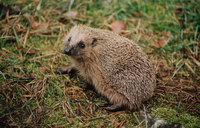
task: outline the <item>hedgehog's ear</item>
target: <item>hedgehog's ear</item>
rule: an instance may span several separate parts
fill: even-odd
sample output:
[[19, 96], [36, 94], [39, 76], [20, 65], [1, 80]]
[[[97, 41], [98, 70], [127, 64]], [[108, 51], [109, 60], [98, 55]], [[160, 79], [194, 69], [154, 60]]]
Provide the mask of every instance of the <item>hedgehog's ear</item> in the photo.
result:
[[95, 38], [93, 38], [91, 44], [93, 46], [95, 46], [97, 42], [97, 39]]

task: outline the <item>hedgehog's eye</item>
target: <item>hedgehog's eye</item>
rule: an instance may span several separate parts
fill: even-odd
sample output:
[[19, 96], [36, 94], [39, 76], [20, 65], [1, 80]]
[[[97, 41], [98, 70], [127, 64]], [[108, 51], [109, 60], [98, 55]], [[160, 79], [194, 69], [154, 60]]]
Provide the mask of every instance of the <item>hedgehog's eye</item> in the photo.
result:
[[69, 43], [71, 41], [71, 37], [69, 37], [68, 40]]
[[78, 47], [83, 48], [81, 49], [85, 48], [85, 44], [82, 42], [81, 41], [78, 45]]

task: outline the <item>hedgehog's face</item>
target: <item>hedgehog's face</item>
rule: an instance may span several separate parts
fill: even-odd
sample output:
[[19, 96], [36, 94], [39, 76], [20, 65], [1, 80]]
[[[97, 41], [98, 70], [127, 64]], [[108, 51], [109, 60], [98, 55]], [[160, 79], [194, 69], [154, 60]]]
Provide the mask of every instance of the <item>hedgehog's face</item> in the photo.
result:
[[64, 49], [63, 49], [65, 54], [77, 60], [78, 60], [90, 57], [90, 52], [91, 54], [92, 49], [95, 45], [97, 41], [97, 39], [96, 38], [92, 38], [88, 33], [81, 33], [80, 31], [72, 29], [66, 37], [65, 36], [64, 43]]

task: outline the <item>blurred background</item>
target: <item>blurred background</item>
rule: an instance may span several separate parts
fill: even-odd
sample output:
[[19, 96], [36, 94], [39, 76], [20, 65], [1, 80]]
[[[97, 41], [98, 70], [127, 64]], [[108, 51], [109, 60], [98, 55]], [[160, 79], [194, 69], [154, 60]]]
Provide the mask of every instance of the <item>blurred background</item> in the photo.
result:
[[111, 127], [115, 128], [138, 127], [146, 127], [145, 122], [138, 111], [132, 112], [127, 111], [111, 112], [103, 110], [100, 106], [108, 102], [104, 97], [90, 90], [84, 90], [78, 86], [80, 82], [78, 77], [71, 77], [67, 75], [60, 75], [55, 73], [55, 68], [69, 65], [70, 63], [66, 55], [63, 55], [62, 46], [62, 39], [74, 25], [83, 24], [97, 28], [108, 29], [132, 40], [141, 46], [156, 67], [157, 83], [155, 94], [150, 100], [145, 103], [147, 107], [147, 111], [156, 117], [165, 119], [183, 124], [188, 128], [196, 128], [200, 126], [200, 44], [200, 0], [117, 0], [18, 0], [1, 0], [0, 3], [0, 126], [5, 127]]

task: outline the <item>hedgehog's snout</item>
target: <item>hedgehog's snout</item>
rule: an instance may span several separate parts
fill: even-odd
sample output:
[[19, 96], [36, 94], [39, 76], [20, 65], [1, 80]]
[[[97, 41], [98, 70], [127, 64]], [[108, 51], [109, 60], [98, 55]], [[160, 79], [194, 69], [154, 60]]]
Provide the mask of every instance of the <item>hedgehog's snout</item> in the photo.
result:
[[73, 54], [72, 53], [70, 48], [66, 48], [65, 50], [64, 48], [64, 54], [69, 55]]

